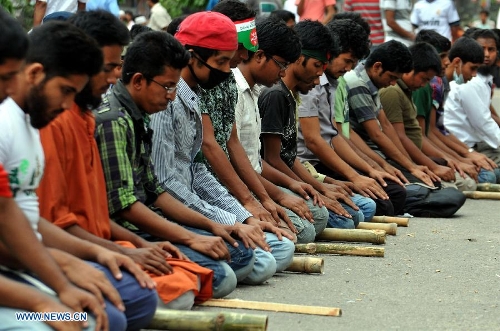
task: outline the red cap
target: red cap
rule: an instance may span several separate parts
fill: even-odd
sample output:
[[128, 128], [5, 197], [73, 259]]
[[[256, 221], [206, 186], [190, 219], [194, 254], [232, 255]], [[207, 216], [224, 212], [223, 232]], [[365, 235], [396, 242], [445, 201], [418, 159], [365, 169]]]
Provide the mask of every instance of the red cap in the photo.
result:
[[207, 48], [223, 51], [232, 51], [238, 49], [238, 43], [235, 25], [227, 16], [217, 12], [208, 12], [200, 12], [190, 15], [181, 23], [178, 32], [174, 35], [182, 44]]

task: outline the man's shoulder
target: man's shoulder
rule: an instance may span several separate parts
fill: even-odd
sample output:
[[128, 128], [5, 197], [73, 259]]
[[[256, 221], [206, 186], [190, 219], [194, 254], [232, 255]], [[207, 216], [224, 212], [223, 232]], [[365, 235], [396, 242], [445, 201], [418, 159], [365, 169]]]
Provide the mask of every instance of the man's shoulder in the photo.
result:
[[111, 121], [115, 121], [121, 119], [126, 119], [130, 118], [129, 114], [125, 110], [125, 108], [117, 103], [115, 103], [112, 95], [108, 94], [109, 95], [104, 96], [101, 103], [97, 108], [92, 111], [95, 117], [96, 122], [96, 126], [102, 123]]

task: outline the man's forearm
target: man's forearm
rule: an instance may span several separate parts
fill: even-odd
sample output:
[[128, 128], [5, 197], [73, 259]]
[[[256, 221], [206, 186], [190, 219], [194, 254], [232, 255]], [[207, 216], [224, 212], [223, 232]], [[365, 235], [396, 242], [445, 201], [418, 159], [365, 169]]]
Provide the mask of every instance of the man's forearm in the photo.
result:
[[135, 247], [140, 248], [141, 248], [146, 241], [144, 239], [113, 221], [110, 221], [111, 239], [111, 240], [116, 241], [127, 241], [132, 243]]
[[41, 280], [57, 292], [67, 284], [67, 280], [47, 251], [43, 244], [39, 241], [24, 214], [19, 208], [14, 200], [10, 198], [0, 198], [0, 240], [8, 251], [7, 253], [4, 249], [4, 256], [12, 255], [14, 259], [10, 261], [15, 264], [14, 260], [16, 260], [24, 267], [37, 274]]
[[34, 14], [33, 23], [33, 27], [39, 26], [41, 24], [46, 12], [47, 2], [45, 1], [36, 1], [34, 8]]
[[116, 252], [121, 253], [122, 251], [120, 246], [112, 242], [112, 241], [101, 238], [85, 230], [76, 224], [71, 226], [64, 229], [66, 231], [70, 234], [76, 237], [90, 242]]

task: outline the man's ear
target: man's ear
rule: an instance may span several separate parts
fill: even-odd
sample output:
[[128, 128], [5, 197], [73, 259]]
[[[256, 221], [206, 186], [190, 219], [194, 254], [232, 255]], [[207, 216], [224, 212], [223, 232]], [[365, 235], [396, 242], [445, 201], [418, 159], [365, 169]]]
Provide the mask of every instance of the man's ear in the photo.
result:
[[256, 50], [258, 51], [254, 53], [253, 57], [258, 64], [260, 64], [266, 61], [267, 59], [265, 54], [264, 51], [259, 49], [260, 50]]
[[32, 64], [27, 64], [23, 71], [25, 73], [27, 82], [31, 85], [37, 85], [41, 83], [45, 78], [46, 76], [43, 65], [40, 63], [30, 63]]
[[130, 81], [130, 85], [132, 85], [135, 90], [140, 91], [143, 87], [143, 82], [146, 80], [142, 73], [135, 73], [132, 77]]
[[450, 64], [455, 67], [459, 67], [457, 66], [460, 64], [461, 60], [459, 57], [455, 57], [451, 62]]

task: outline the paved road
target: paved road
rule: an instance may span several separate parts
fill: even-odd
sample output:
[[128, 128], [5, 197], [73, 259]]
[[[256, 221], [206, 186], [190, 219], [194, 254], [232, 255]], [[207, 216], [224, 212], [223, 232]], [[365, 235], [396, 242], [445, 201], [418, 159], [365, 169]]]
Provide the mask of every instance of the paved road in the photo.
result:
[[[316, 330], [500, 330], [500, 214], [500, 201], [482, 200], [468, 200], [456, 216], [450, 219], [413, 218], [408, 228], [398, 228], [398, 236], [389, 236], [385, 248], [385, 258], [334, 256], [325, 256], [325, 275], [287, 274], [275, 276], [262, 286], [252, 287], [240, 287], [227, 298], [297, 304], [339, 307], [343, 310], [343, 317], [322, 317], [306, 315], [239, 310], [229, 310], [242, 312], [269, 315], [269, 331]], [[203, 307], [195, 309], [216, 311], [220, 309]]]

